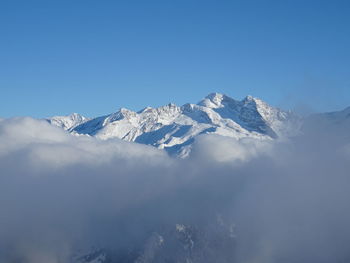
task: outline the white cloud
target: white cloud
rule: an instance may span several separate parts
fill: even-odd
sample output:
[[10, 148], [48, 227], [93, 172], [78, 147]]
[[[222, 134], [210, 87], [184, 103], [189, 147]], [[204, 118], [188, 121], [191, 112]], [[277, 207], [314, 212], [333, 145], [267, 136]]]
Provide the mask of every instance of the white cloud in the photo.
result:
[[[27, 262], [32, 263], [67, 262], [72, 248], [91, 244], [121, 249], [128, 245], [140, 242], [155, 228], [187, 223], [215, 231], [210, 225], [220, 212], [227, 221], [235, 222], [235, 235], [234, 257], [231, 262], [335, 262], [349, 259], [348, 245], [350, 241], [349, 172], [350, 168], [348, 150], [349, 141], [346, 136], [337, 137], [339, 131], [333, 130], [331, 134], [313, 130], [288, 142], [270, 143], [253, 140], [237, 140], [213, 135], [203, 136], [196, 141], [192, 155], [186, 160], [171, 159], [163, 152], [152, 147], [117, 140], [103, 141], [83, 136], [75, 137], [42, 121], [26, 118], [0, 120], [0, 262]], [[213, 253], [225, 262], [225, 256], [219, 248], [215, 248]], [[209, 233], [207, 238], [216, 240], [218, 234]], [[233, 234], [227, 229], [227, 235]]]
[[272, 150], [273, 146], [273, 142], [271, 141], [262, 140], [250, 138], [237, 139], [211, 134], [213, 135], [203, 135], [199, 136], [194, 145], [194, 148], [192, 154], [193, 158], [199, 158], [205, 160], [219, 162], [231, 163], [238, 164], [242, 163], [247, 162], [253, 158], [263, 154], [269, 154]]

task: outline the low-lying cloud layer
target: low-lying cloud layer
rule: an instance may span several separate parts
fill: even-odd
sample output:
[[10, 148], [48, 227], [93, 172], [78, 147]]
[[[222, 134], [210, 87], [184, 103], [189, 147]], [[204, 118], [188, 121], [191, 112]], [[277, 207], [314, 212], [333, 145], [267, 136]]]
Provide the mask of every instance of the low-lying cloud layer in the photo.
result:
[[[0, 120], [0, 262], [57, 263], [67, 263], [78, 248], [93, 246], [118, 251], [142, 247], [154, 232], [174, 228], [176, 224], [195, 227], [205, 232], [205, 250], [197, 253], [212, 253], [199, 261], [192, 254], [194, 262], [221, 262], [267, 262], [346, 262], [350, 260], [350, 190], [350, 139], [342, 129], [333, 129], [329, 132], [309, 127], [304, 135], [283, 142], [239, 141], [223, 137], [206, 135], [196, 141], [191, 156], [184, 160], [171, 158], [162, 151], [152, 147], [118, 140], [102, 141], [83, 136], [73, 136], [45, 122], [27, 118]], [[218, 235], [226, 235], [232, 239], [232, 243], [218, 242]], [[138, 262], [156, 262], [153, 254]], [[218, 234], [216, 224], [229, 226]], [[170, 250], [167, 257], [172, 257]]]

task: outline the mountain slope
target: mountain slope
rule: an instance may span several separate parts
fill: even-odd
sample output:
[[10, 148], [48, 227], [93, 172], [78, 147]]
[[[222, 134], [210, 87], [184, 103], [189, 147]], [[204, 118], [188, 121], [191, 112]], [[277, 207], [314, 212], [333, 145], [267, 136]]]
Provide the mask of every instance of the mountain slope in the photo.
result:
[[197, 104], [186, 104], [180, 107], [174, 104], [170, 104], [157, 108], [148, 107], [138, 112], [136, 112], [123, 108], [116, 112], [109, 115], [99, 117], [89, 120], [76, 118], [78, 122], [62, 122], [55, 121], [74, 134], [83, 134], [96, 137], [102, 139], [119, 138], [127, 141], [131, 141], [154, 146], [158, 148], [167, 150], [171, 154], [176, 154], [182, 156], [186, 156], [190, 150], [190, 146], [197, 136], [201, 134], [215, 134], [232, 137], [238, 139], [248, 137], [271, 140], [283, 136], [289, 131], [289, 127], [295, 124], [298, 118], [291, 112], [272, 107], [263, 101], [253, 97], [249, 96], [240, 101], [231, 98], [225, 95], [217, 93], [212, 93], [207, 96]]
[[139, 245], [139, 247], [129, 247], [122, 252], [112, 248], [106, 249], [93, 249], [82, 254], [76, 256], [72, 258], [72, 263], [110, 263], [114, 262], [147, 263], [182, 262], [202, 263], [205, 262], [231, 262], [234, 255], [236, 240], [235, 228], [233, 223], [218, 221], [212, 223], [211, 228], [208, 227], [180, 224], [171, 225], [148, 234]]

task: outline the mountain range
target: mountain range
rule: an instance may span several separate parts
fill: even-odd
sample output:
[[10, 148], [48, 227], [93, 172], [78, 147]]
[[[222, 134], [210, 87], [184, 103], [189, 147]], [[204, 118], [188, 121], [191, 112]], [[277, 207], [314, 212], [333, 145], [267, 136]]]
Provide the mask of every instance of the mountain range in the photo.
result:
[[241, 100], [236, 100], [226, 95], [218, 93], [211, 93], [194, 105], [189, 103], [179, 106], [171, 103], [157, 108], [147, 107], [137, 112], [122, 107], [116, 112], [103, 116], [92, 118], [88, 118], [76, 113], [66, 116], [57, 116], [46, 119], [48, 122], [64, 129], [73, 134], [91, 136], [104, 140], [108, 139], [117, 138], [127, 141], [150, 145], [165, 150], [170, 154], [185, 157], [189, 154], [191, 147], [197, 136], [204, 134], [215, 134], [239, 139], [247, 137], [264, 140], [271, 140], [293, 135], [298, 129], [301, 119], [297, 114], [274, 107], [255, 97], [248, 96]]

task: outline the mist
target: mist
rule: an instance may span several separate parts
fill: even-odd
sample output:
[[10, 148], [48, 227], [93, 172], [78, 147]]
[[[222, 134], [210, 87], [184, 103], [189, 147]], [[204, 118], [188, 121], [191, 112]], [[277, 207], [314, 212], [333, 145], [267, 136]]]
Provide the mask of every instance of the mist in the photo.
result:
[[[113, 262], [160, 262], [165, 259], [174, 262], [182, 262], [189, 255], [192, 262], [237, 262], [241, 263], [288, 262], [346, 262], [350, 260], [350, 198], [350, 139], [343, 127], [335, 127], [325, 131], [317, 120], [303, 130], [302, 134], [288, 140], [265, 141], [253, 140], [239, 140], [213, 135], [202, 135], [194, 144], [190, 156], [184, 160], [170, 157], [163, 151], [150, 146], [127, 142], [116, 139], [104, 141], [85, 136], [74, 136], [43, 121], [28, 118], [0, 119], [0, 262], [57, 263], [69, 263], [77, 251], [93, 248], [102, 248], [113, 252], [116, 259], [120, 255], [134, 260]], [[183, 256], [172, 238], [176, 233], [176, 228], [186, 227], [192, 233], [191, 246]], [[149, 244], [156, 234], [164, 238], [165, 253]], [[136, 251], [144, 256], [130, 255], [126, 251]], [[163, 253], [161, 258], [157, 253]]]

